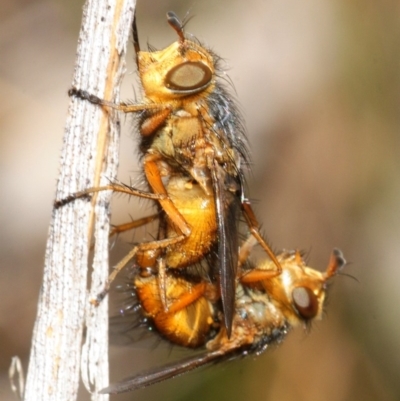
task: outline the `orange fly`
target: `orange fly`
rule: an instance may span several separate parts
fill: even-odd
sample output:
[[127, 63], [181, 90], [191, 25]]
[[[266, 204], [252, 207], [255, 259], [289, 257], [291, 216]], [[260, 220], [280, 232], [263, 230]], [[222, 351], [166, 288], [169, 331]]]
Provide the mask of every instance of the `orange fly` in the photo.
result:
[[223, 312], [218, 303], [218, 290], [213, 283], [193, 277], [177, 277], [170, 273], [167, 279], [167, 298], [169, 310], [165, 310], [159, 293], [158, 276], [150, 272], [146, 275], [142, 270], [134, 276], [132, 285], [139, 307], [135, 309], [135, 313], [141, 313], [147, 324], [155, 328], [160, 335], [172, 343], [187, 347], [203, 349], [203, 353], [133, 376], [103, 389], [100, 393], [119, 393], [139, 389], [172, 378], [208, 364], [212, 364], [251, 354], [260, 355], [270, 344], [282, 341], [290, 329], [300, 325], [309, 326], [312, 322], [321, 318], [328, 284], [330, 279], [337, 274], [346, 263], [341, 252], [335, 248], [332, 254], [326, 271], [322, 273], [307, 266], [299, 251], [282, 252], [277, 257], [283, 269], [281, 274], [271, 278], [269, 273], [273, 267], [270, 259], [254, 265], [249, 261], [248, 255], [255, 243], [254, 237], [250, 237], [242, 246], [239, 259], [240, 263], [237, 279], [235, 309], [231, 333], [229, 337], [223, 323]]
[[106, 189], [157, 200], [160, 217], [160, 229], [157, 239], [151, 242], [138, 244], [115, 268], [98, 300], [106, 294], [114, 277], [132, 258], [143, 268], [151, 267], [158, 272], [160, 288], [165, 307], [168, 270], [176, 268], [182, 269], [206, 258], [218, 285], [222, 301], [226, 330], [230, 333], [234, 315], [239, 242], [238, 224], [241, 214], [245, 218], [249, 230], [273, 261], [272, 274], [279, 275], [281, 268], [280, 263], [260, 233], [258, 221], [244, 192], [244, 169], [249, 163], [247, 147], [242, 121], [232, 98], [221, 83], [220, 58], [197, 42], [186, 38], [182, 24], [174, 13], [167, 13], [168, 22], [178, 35], [178, 40], [161, 51], [140, 51], [135, 20], [133, 26], [133, 31], [138, 69], [143, 91], [143, 102], [136, 104], [115, 104], [96, 97], [83, 90], [72, 88], [69, 94], [105, 107], [110, 107], [128, 113], [136, 113], [141, 140], [140, 149], [142, 155], [144, 175], [147, 181], [149, 192], [139, 190], [125, 185], [113, 184], [104, 187], [88, 189], [56, 203], [59, 206], [80, 196]]

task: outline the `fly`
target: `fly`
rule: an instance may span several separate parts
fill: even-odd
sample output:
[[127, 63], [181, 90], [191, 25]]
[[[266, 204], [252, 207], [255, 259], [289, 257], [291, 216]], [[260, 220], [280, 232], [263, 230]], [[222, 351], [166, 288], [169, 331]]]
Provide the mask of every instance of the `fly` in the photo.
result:
[[346, 263], [341, 251], [334, 248], [327, 269], [322, 273], [307, 266], [299, 251], [289, 251], [281, 253], [277, 257], [282, 269], [281, 274], [271, 277], [272, 263], [269, 259], [253, 265], [247, 256], [256, 242], [252, 236], [242, 246], [239, 257], [241, 261], [238, 271], [236, 290], [235, 310], [230, 337], [223, 323], [223, 313], [218, 302], [218, 288], [213, 284], [205, 280], [177, 277], [172, 274], [168, 275], [168, 286], [167, 297], [169, 304], [169, 311], [164, 311], [159, 291], [157, 275], [140, 273], [134, 276], [133, 285], [140, 308], [141, 312], [163, 338], [172, 343], [191, 348], [201, 348], [203, 352], [182, 360], [135, 375], [103, 389], [101, 393], [120, 393], [139, 389], [183, 374], [203, 366], [254, 354], [258, 355], [265, 351], [270, 344], [282, 341], [290, 329], [300, 325], [309, 326], [312, 322], [321, 318], [328, 284], [331, 278], [337, 274]]
[[239, 244], [238, 223], [242, 215], [245, 219], [249, 230], [272, 260], [276, 274], [281, 272], [280, 262], [261, 235], [258, 222], [250, 204], [244, 193], [244, 168], [249, 165], [247, 143], [241, 118], [232, 98], [220, 82], [221, 69], [219, 57], [196, 41], [188, 40], [185, 36], [182, 23], [172, 11], [166, 14], [168, 23], [177, 32], [178, 40], [163, 50], [146, 52], [140, 50], [135, 19], [133, 23], [133, 37], [140, 80], [143, 88], [143, 102], [136, 104], [115, 104], [96, 97], [83, 90], [72, 88], [69, 94], [102, 106], [116, 109], [126, 113], [136, 113], [141, 137], [140, 149], [142, 156], [144, 174], [149, 188], [148, 192], [118, 184], [111, 184], [105, 187], [91, 188], [56, 202], [56, 208], [80, 196], [107, 189], [156, 200], [161, 217], [158, 237], [155, 241], [136, 245], [115, 268], [97, 302], [105, 296], [114, 277], [132, 259], [140, 259], [142, 268], [152, 267], [158, 272], [162, 299], [166, 302], [165, 289], [168, 270], [176, 268], [182, 269], [204, 259], [210, 260], [211, 274], [216, 276], [223, 307], [224, 322], [229, 337], [234, 317]]

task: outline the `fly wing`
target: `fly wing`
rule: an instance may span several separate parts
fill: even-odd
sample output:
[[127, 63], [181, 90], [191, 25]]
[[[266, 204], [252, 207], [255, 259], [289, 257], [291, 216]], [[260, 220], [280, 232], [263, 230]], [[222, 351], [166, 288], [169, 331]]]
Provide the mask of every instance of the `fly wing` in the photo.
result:
[[211, 363], [218, 363], [230, 357], [233, 352], [225, 353], [219, 350], [190, 357], [158, 368], [149, 370], [110, 385], [109, 387], [105, 388], [100, 391], [101, 394], [114, 394], [126, 392], [143, 388], [180, 375]]
[[224, 322], [227, 332], [228, 337], [231, 335], [232, 323], [235, 310], [235, 301], [236, 277], [238, 262], [238, 217], [240, 207], [238, 202], [234, 195], [227, 188], [228, 183], [225, 182], [226, 175], [220, 165], [215, 160], [214, 167], [211, 172], [213, 186], [215, 197], [215, 202], [218, 224], [218, 259], [217, 261], [220, 284], [221, 297], [224, 315]]

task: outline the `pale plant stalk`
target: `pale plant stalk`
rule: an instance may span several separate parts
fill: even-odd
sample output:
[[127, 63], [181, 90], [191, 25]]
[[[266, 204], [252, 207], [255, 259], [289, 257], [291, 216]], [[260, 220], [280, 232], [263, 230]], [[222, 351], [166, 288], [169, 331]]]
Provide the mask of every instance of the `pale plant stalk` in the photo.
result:
[[[98, 395], [96, 391], [108, 385], [108, 305], [106, 299], [96, 309], [89, 302], [102, 288], [109, 272], [108, 258], [109, 206], [111, 191], [106, 191], [93, 196], [92, 201], [81, 198], [53, 211], [47, 244], [43, 280], [34, 330], [24, 400], [29, 401], [47, 400], [66, 401], [76, 400], [79, 385], [81, 361], [83, 381], [92, 393], [92, 400], [107, 400], [109, 395]], [[120, 82], [125, 69], [125, 56], [135, 4], [135, 0], [88, 0], [84, 6], [82, 25], [78, 42], [77, 56], [72, 85], [106, 100], [117, 101]], [[76, 98], [71, 97], [65, 131], [56, 196], [57, 200], [89, 187], [104, 185], [115, 178], [118, 164], [119, 122], [115, 113]], [[88, 261], [89, 247], [94, 236], [95, 242], [92, 274], [89, 275]], [[83, 333], [86, 325], [86, 335], [84, 340]]]

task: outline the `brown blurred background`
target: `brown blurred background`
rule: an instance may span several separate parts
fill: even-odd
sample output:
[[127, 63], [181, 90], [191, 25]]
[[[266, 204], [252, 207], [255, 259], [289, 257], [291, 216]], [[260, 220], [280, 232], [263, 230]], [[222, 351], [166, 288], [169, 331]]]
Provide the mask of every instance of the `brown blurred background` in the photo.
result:
[[[171, 9], [183, 17], [189, 9], [194, 17], [186, 28], [225, 58], [247, 124], [254, 164], [249, 183], [251, 197], [257, 200], [257, 211], [268, 237], [276, 249], [300, 248], [309, 251], [309, 264], [324, 270], [332, 247], [340, 247], [350, 263], [345, 271], [359, 281], [344, 276], [335, 278], [325, 318], [307, 334], [301, 330], [291, 333], [284, 343], [260, 356], [204, 370], [131, 394], [116, 396], [115, 400], [274, 400], [285, 401], [400, 400], [400, 206], [399, 64], [400, 46], [400, 3], [394, 0], [384, 1], [309, 0], [193, 1], [141, 0], [138, 7], [138, 25], [142, 47], [147, 41], [160, 49], [177, 38], [166, 23], [165, 12]], [[0, 172], [2, 196], [0, 212], [0, 398], [5, 401], [14, 399], [9, 390], [7, 371], [11, 356], [20, 355], [26, 368], [41, 279], [47, 229], [50, 219], [68, 100], [66, 93], [71, 81], [83, 2], [67, 0], [50, 1], [2, 0], [0, 6]], [[145, 366], [161, 363], [169, 352], [166, 348], [153, 349], [114, 348], [111, 359], [111, 376], [115, 380]], [[127, 118], [122, 135], [121, 179], [128, 182], [138, 168], [131, 126]], [[122, 98], [133, 98], [132, 86], [136, 80], [134, 65], [130, 62], [122, 91]], [[126, 220], [129, 212], [120, 208], [113, 213], [116, 221]], [[82, 390], [81, 400], [89, 399]]]

